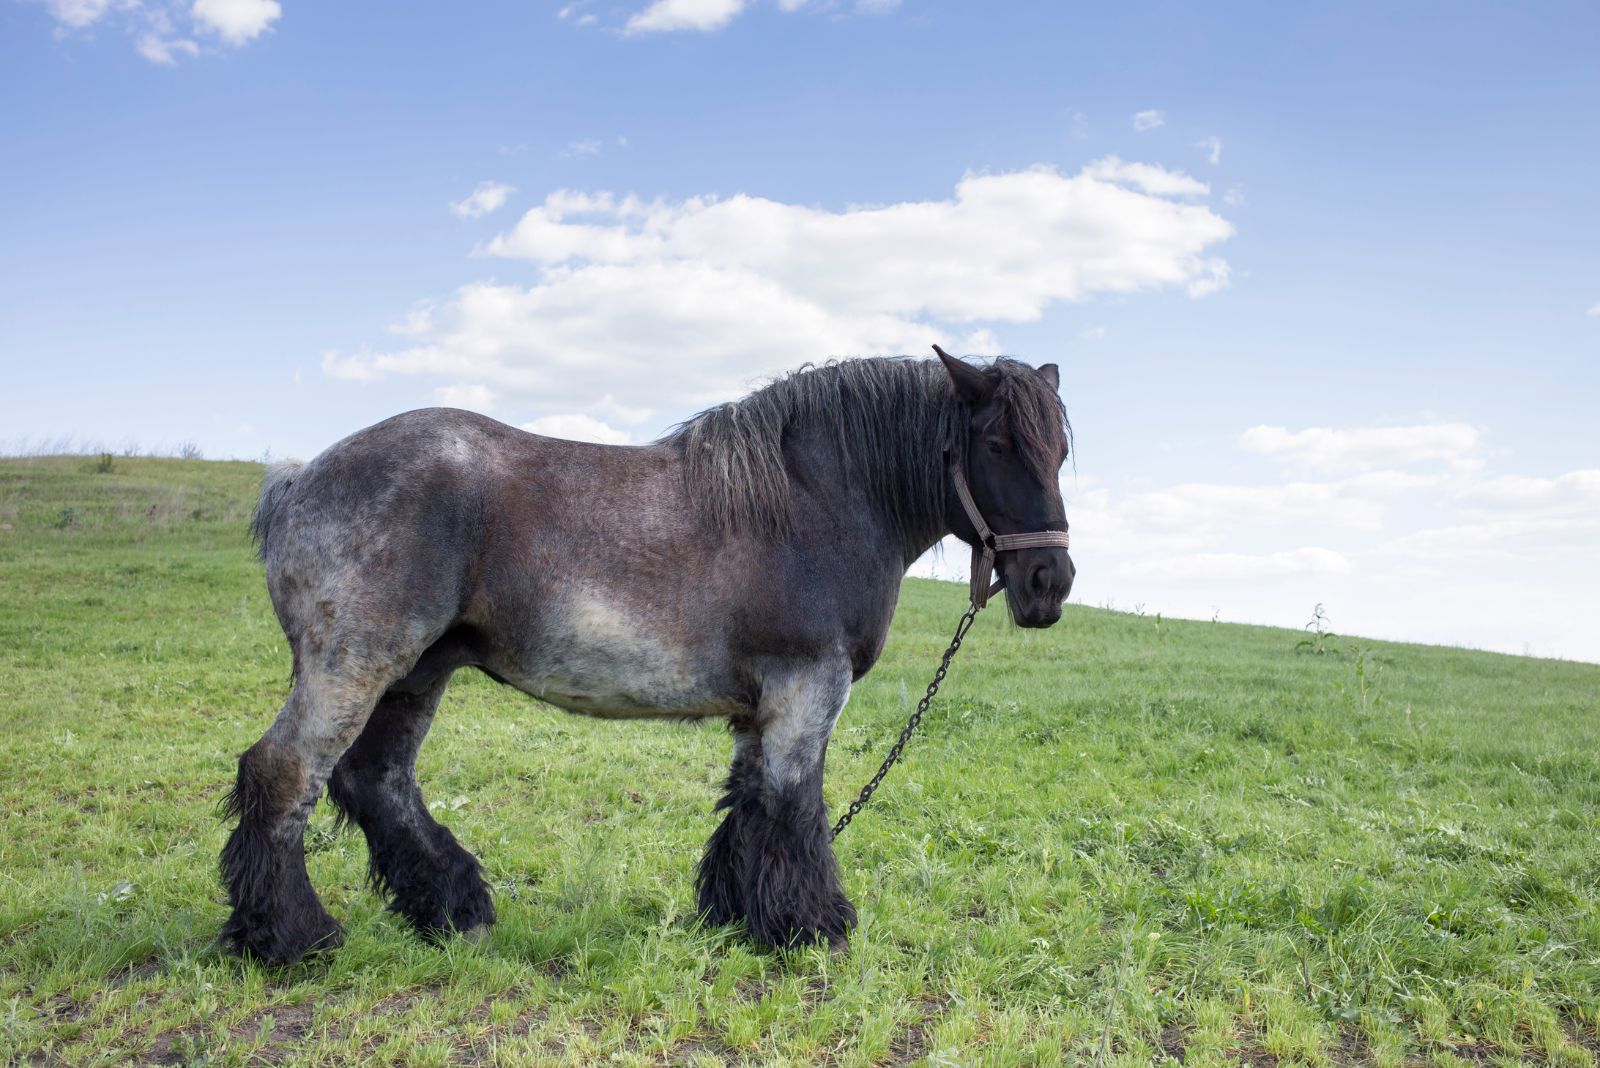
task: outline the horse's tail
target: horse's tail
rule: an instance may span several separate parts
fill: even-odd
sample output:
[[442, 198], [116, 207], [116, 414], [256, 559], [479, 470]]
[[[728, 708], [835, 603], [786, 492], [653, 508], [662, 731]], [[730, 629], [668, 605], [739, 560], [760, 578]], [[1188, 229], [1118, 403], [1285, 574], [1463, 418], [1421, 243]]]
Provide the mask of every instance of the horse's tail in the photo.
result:
[[292, 460], [271, 464], [263, 475], [259, 498], [250, 523], [250, 531], [259, 553], [264, 559], [267, 538], [275, 515], [278, 508], [293, 482], [305, 465], [301, 462]]

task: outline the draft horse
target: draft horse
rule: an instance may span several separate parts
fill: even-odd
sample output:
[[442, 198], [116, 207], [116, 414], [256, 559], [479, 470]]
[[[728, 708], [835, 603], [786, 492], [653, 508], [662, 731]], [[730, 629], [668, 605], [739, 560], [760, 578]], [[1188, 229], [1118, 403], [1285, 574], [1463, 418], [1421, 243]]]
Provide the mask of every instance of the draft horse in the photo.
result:
[[[841, 887], [822, 790], [825, 748], [852, 686], [879, 658], [907, 566], [950, 531], [977, 547], [981, 536], [954, 488], [959, 474], [994, 533], [1067, 529], [1057, 478], [1071, 441], [1056, 370], [1003, 359], [976, 365], [938, 352], [939, 360], [865, 358], [800, 369], [740, 400], [706, 410], [648, 446], [615, 447], [544, 438], [460, 409], [410, 411], [351, 435], [306, 464], [277, 464], [266, 474], [253, 520], [271, 599], [293, 654], [293, 690], [269, 730], [241, 756], [229, 806], [238, 819], [220, 859], [231, 910], [220, 937], [226, 948], [270, 963], [290, 963], [342, 940], [306, 875], [302, 831], [324, 788], [341, 814], [365, 832], [373, 881], [396, 913], [427, 938], [481, 935], [496, 913], [478, 861], [428, 812], [414, 772], [416, 757], [453, 671], [469, 666], [568, 711], [608, 718], [721, 716], [730, 719], [734, 744], [721, 821], [697, 870], [698, 905], [710, 923], [741, 921], [766, 944], [844, 943], [856, 913]], [[1015, 624], [1047, 628], [1059, 619], [1075, 573], [1066, 549], [1053, 546], [1002, 550], [995, 561]]]

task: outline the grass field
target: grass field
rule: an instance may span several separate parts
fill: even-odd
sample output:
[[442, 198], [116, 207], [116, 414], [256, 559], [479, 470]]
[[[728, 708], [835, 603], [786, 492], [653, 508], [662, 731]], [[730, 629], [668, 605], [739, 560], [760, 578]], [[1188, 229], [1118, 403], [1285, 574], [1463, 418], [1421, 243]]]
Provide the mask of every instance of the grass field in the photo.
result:
[[[412, 939], [363, 885], [365, 847], [319, 807], [307, 836], [311, 877], [348, 936], [332, 958], [277, 972], [239, 963], [212, 947], [226, 910], [214, 868], [225, 830], [216, 813], [237, 756], [267, 725], [288, 689], [288, 656], [243, 531], [260, 469], [255, 464], [137, 459], [0, 460], [0, 1063], [90, 1064], [1155, 1064], [1596, 1064], [1600, 1032], [1600, 666], [1335, 637], [1321, 653], [1297, 647], [1299, 632], [1072, 608], [1052, 631], [1024, 632], [985, 612], [909, 756], [838, 844], [846, 885], [862, 913], [849, 953], [772, 954], [694, 920], [692, 875], [730, 748], [721, 726], [594, 722], [562, 714], [467, 671], [456, 678], [421, 761], [424, 790], [494, 883], [501, 920], [484, 944], [430, 948]], [[884, 661], [856, 690], [829, 755], [828, 798], [837, 809], [872, 772], [924, 684], [963, 605], [960, 587], [909, 581]]]

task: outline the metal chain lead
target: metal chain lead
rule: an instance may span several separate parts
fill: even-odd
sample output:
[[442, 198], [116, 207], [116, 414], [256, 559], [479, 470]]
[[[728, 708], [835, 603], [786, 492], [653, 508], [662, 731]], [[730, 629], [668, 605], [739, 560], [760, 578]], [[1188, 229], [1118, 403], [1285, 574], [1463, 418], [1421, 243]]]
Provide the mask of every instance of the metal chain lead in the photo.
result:
[[832, 830], [830, 840], [837, 837], [866, 805], [890, 769], [899, 759], [904, 748], [922, 720], [945, 677], [951, 663], [980, 610], [980, 606], [972, 601], [957, 627], [953, 638], [924, 696], [920, 701], [879, 769], [837, 821]]

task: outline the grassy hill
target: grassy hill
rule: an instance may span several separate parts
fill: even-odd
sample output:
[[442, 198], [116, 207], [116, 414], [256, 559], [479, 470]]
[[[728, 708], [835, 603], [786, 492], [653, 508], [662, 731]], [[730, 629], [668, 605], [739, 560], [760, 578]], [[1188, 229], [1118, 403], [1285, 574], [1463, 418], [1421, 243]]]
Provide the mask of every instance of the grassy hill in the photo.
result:
[[[408, 936], [364, 886], [365, 847], [319, 807], [307, 836], [312, 877], [348, 938], [332, 959], [276, 973], [220, 956], [211, 944], [226, 912], [214, 868], [225, 830], [216, 813], [238, 753], [260, 735], [287, 692], [289, 661], [243, 531], [260, 467], [246, 463], [56, 458], [0, 461], [0, 1063], [931, 1064], [1596, 1064], [1600, 1043], [1600, 666], [1336, 637], [1322, 654], [1297, 648], [1301, 632], [1136, 616], [1072, 606], [1052, 631], [1024, 632], [985, 612], [909, 756], [837, 845], [862, 922], [848, 954], [771, 954], [693, 920], [692, 875], [730, 748], [721, 726], [594, 722], [560, 713], [464, 671], [451, 689], [420, 764], [424, 790], [495, 884], [501, 921], [484, 945], [429, 949]], [[829, 753], [828, 798], [837, 809], [871, 773], [923, 687], [963, 606], [960, 587], [911, 581], [882, 664], [856, 690]]]

